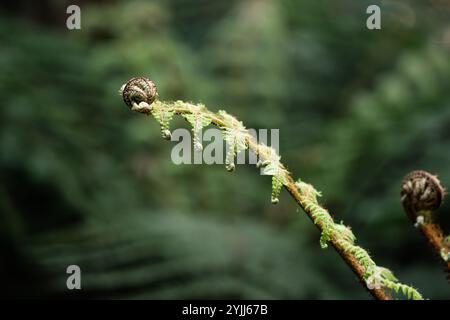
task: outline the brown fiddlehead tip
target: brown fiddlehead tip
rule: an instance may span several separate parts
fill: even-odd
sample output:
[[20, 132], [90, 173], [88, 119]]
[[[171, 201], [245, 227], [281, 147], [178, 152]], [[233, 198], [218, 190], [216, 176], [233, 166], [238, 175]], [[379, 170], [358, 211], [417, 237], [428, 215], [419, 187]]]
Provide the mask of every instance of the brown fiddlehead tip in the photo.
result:
[[401, 199], [404, 210], [410, 219], [426, 238], [436, 254], [442, 258], [445, 266], [445, 270], [448, 274], [447, 279], [450, 280], [450, 254], [449, 237], [445, 238], [442, 230], [440, 226], [432, 221], [431, 212], [437, 209], [440, 205], [445, 194], [445, 190], [436, 176], [424, 171], [414, 171], [405, 176], [402, 182], [401, 189]]
[[124, 102], [131, 110], [144, 113], [148, 113], [151, 109], [150, 105], [153, 103], [158, 96], [157, 90], [155, 85], [150, 79], [143, 77], [137, 77], [129, 80], [120, 90]]
[[404, 207], [411, 216], [410, 217], [413, 221], [417, 218], [415, 215], [421, 211], [431, 211], [436, 210], [440, 206], [445, 193], [445, 191], [437, 177], [425, 171], [417, 170], [406, 175], [403, 180], [401, 186], [401, 201]]

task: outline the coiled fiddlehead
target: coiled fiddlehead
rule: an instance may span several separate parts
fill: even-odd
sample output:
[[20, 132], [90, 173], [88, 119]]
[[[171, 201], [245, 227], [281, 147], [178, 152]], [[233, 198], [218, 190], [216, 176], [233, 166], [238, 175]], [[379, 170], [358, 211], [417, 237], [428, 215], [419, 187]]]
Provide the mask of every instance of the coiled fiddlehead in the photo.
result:
[[432, 216], [432, 212], [439, 208], [444, 197], [445, 191], [437, 177], [425, 171], [417, 170], [406, 175], [403, 180], [401, 186], [401, 200], [405, 213], [417, 229], [424, 235], [428, 242], [435, 252], [442, 260], [445, 266], [445, 270], [449, 275], [447, 278], [450, 280], [450, 249], [449, 237], [445, 237], [440, 225], [434, 222]]
[[150, 112], [150, 105], [154, 102], [158, 95], [156, 87], [154, 83], [150, 80], [146, 78], [142, 77], [137, 77], [129, 80], [120, 90], [124, 102], [131, 110], [139, 112], [146, 113]]
[[406, 175], [402, 182], [401, 191], [401, 200], [404, 207], [408, 207], [408, 213], [413, 214], [410, 218], [416, 221], [417, 213], [423, 211], [434, 211], [440, 207], [444, 194], [444, 190], [437, 177], [427, 172], [421, 170], [417, 170]]

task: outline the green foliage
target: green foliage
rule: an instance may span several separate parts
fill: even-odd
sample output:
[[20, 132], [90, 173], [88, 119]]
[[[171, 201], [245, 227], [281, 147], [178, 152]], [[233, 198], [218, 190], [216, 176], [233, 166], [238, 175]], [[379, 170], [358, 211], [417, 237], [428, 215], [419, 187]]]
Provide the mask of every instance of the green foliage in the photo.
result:
[[247, 149], [247, 142], [249, 134], [243, 125], [242, 122], [238, 121], [233, 117], [226, 113], [226, 111], [220, 110], [218, 113], [222, 118], [224, 122], [224, 126], [222, 127], [224, 139], [226, 143], [227, 147], [227, 152], [225, 160], [225, 166], [228, 171], [234, 171], [235, 167], [234, 160], [235, 157], [238, 153]]
[[157, 120], [161, 127], [161, 132], [164, 139], [170, 140], [171, 134], [169, 128], [169, 124], [172, 119], [174, 114], [173, 111], [156, 107], [157, 106], [154, 106], [151, 111], [151, 113], [156, 120]]
[[208, 117], [204, 117], [202, 113], [198, 112], [195, 112], [191, 114], [185, 114], [184, 117], [189, 123], [192, 127], [193, 135], [193, 139], [194, 147], [197, 151], [201, 151], [203, 149], [202, 144], [202, 140], [201, 133], [203, 128], [208, 126], [211, 122], [212, 121]]
[[279, 195], [281, 191], [283, 184], [277, 177], [276, 175], [272, 176], [272, 187], [271, 202], [275, 204], [279, 202]]
[[281, 157], [278, 155], [274, 149], [263, 145], [259, 146], [260, 153], [267, 153], [267, 160], [256, 166], [262, 167], [262, 175], [272, 175], [272, 188], [271, 201], [274, 205], [279, 202], [278, 198], [282, 188], [282, 186], [287, 184], [287, 172], [280, 162]]
[[320, 245], [323, 250], [328, 247], [327, 243], [330, 239], [334, 230], [334, 222], [329, 213], [323, 208], [318, 204], [317, 197], [321, 195], [321, 193], [315, 190], [313, 186], [305, 183], [300, 180], [296, 181], [296, 185], [302, 195], [304, 195], [307, 200], [305, 204], [305, 209], [310, 211], [316, 225], [320, 225], [324, 227], [320, 239]]

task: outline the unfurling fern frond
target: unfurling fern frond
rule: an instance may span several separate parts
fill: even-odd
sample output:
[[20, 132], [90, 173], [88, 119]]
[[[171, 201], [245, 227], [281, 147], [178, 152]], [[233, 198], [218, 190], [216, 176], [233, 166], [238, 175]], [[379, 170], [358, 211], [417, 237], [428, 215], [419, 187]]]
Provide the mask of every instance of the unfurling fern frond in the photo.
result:
[[238, 153], [247, 149], [247, 141], [249, 136], [248, 132], [241, 122], [236, 119], [232, 116], [225, 112], [226, 111], [220, 110], [219, 114], [227, 125], [222, 127], [224, 139], [225, 140], [227, 149], [225, 163], [226, 169], [229, 171], [234, 171], [235, 167], [234, 161], [235, 157]]
[[159, 124], [160, 124], [162, 137], [167, 140], [170, 140], [171, 136], [170, 128], [169, 125], [171, 120], [172, 120], [174, 113], [174, 111], [169, 109], [163, 108], [161, 104], [155, 104], [151, 110], [152, 115]]
[[[169, 122], [174, 114], [182, 115], [193, 127], [195, 133], [202, 127], [211, 123], [221, 128], [228, 150], [226, 157], [226, 168], [231, 171], [235, 169], [234, 159], [239, 152], [249, 149], [259, 157], [257, 167], [261, 168], [263, 174], [272, 176], [272, 202], [276, 204], [282, 185], [286, 188], [294, 199], [317, 226], [321, 232], [320, 244], [322, 248], [326, 248], [330, 242], [341, 256], [358, 276], [361, 282], [365, 283], [368, 290], [376, 299], [384, 300], [391, 299], [384, 289], [402, 291], [408, 298], [417, 299], [422, 299], [421, 295], [413, 288], [400, 283], [387, 268], [378, 267], [369, 255], [366, 250], [354, 244], [356, 238], [349, 228], [342, 224], [335, 224], [329, 212], [318, 204], [317, 197], [321, 195], [313, 186], [305, 183], [300, 180], [295, 183], [290, 174], [280, 161], [280, 157], [273, 148], [258, 143], [248, 132], [242, 123], [224, 111], [220, 111], [216, 114], [209, 111], [203, 106], [179, 101], [171, 103], [150, 100], [144, 104], [131, 103], [131, 110], [146, 114], [151, 113], [160, 124], [163, 132], [163, 137], [167, 137], [167, 131], [170, 138]], [[125, 102], [129, 101], [136, 102], [130, 97], [126, 96], [128, 83], [122, 90]], [[194, 140], [199, 139], [198, 135]]]
[[272, 185], [271, 202], [276, 205], [279, 201], [278, 197], [281, 191], [282, 186], [288, 183], [287, 175], [287, 171], [280, 162], [281, 157], [277, 154], [276, 150], [270, 147], [263, 145], [261, 145], [259, 149], [259, 153], [266, 153], [267, 159], [258, 166], [261, 167], [261, 175], [272, 175]]
[[[203, 116], [204, 115], [200, 112], [195, 112], [191, 114], [185, 114], [184, 117], [189, 123], [192, 127], [193, 134], [193, 138], [194, 150], [199, 152], [203, 150], [202, 140], [201, 133], [203, 128], [208, 126], [211, 122], [211, 119], [207, 117]], [[199, 106], [200, 110], [204, 108], [204, 106]]]

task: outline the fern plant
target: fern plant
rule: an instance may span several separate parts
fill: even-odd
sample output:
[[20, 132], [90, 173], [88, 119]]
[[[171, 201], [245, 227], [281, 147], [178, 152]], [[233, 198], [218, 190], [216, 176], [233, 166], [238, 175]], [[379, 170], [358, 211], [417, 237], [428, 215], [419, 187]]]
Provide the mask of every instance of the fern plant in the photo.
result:
[[417, 170], [406, 175], [401, 184], [401, 200], [403, 208], [407, 216], [417, 229], [423, 234], [430, 246], [440, 258], [445, 268], [445, 272], [450, 273], [450, 236], [446, 237], [439, 223], [433, 221], [432, 213], [440, 207], [442, 200], [445, 194], [445, 190], [437, 177], [425, 171]]
[[365, 249], [355, 244], [356, 238], [350, 228], [341, 223], [335, 223], [329, 212], [319, 204], [317, 199], [321, 194], [311, 185], [299, 180], [295, 182], [291, 175], [281, 162], [281, 158], [273, 148], [259, 143], [248, 132], [242, 122], [221, 109], [217, 114], [210, 111], [203, 105], [188, 103], [182, 101], [168, 102], [158, 100], [156, 87], [151, 80], [139, 76], [128, 81], [120, 90], [124, 101], [133, 111], [153, 116], [159, 123], [161, 127], [162, 137], [166, 139], [170, 138], [169, 122], [175, 114], [183, 116], [193, 128], [194, 134], [194, 144], [198, 143], [198, 130], [210, 123], [220, 128], [223, 132], [223, 136], [228, 148], [225, 164], [228, 171], [233, 171], [235, 168], [234, 159], [238, 152], [248, 149], [255, 153], [259, 159], [257, 166], [262, 168], [264, 174], [272, 176], [272, 203], [277, 203], [280, 190], [284, 187], [321, 232], [320, 242], [321, 248], [327, 248], [330, 243], [357, 276], [360, 282], [374, 298], [381, 300], [388, 300], [392, 298], [392, 292], [400, 293], [409, 299], [419, 300], [423, 299], [420, 293], [413, 287], [400, 283], [390, 270], [377, 265]]

